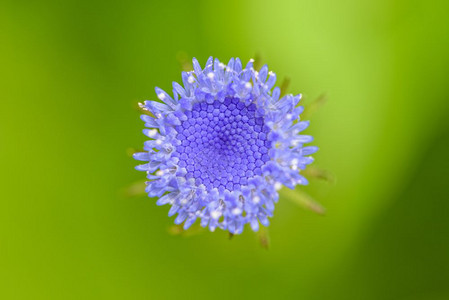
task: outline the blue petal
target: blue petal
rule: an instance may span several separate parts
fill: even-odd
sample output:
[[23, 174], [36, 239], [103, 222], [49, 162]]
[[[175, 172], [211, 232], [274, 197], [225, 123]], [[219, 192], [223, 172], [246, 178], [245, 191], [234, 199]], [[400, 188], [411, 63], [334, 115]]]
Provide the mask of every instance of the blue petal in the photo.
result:
[[259, 222], [257, 218], [252, 218], [251, 221], [250, 225], [251, 225], [252, 230], [256, 232], [259, 230]]
[[150, 128], [158, 128], [159, 126], [156, 121], [155, 118], [152, 117], [147, 115], [141, 115], [141, 119], [147, 124], [144, 125]]
[[242, 64], [240, 59], [238, 58], [236, 58], [235, 61], [234, 69], [238, 75], [242, 70]]
[[296, 139], [298, 142], [303, 143], [309, 143], [313, 141], [313, 137], [309, 135], [299, 135]]
[[173, 82], [172, 84], [173, 86], [173, 88], [181, 97], [185, 97], [186, 95], [186, 93], [184, 89], [181, 85], [176, 82]]
[[268, 71], [268, 67], [269, 66], [265, 65], [260, 69], [259, 75], [258, 76], [260, 81], [264, 83], [265, 83], [266, 79], [267, 79]]
[[162, 103], [154, 101], [145, 101], [145, 103], [149, 110], [154, 114], [164, 113], [167, 112], [171, 111], [170, 107]]
[[146, 152], [138, 152], [140, 153], [135, 153], [133, 154], [133, 158], [140, 161], [149, 161], [150, 159], [150, 153]]
[[156, 93], [158, 98], [173, 109], [175, 109], [177, 104], [166, 92], [161, 89], [157, 87], [156, 86], [155, 91]]
[[173, 205], [170, 209], [168, 213], [169, 218], [170, 217], [177, 213], [180, 207], [181, 206], [179, 206], [175, 204], [176, 205]]
[[208, 74], [208, 73], [212, 72], [213, 66], [213, 57], [211, 57], [213, 56], [209, 57], [206, 63], [206, 65], [204, 69], [204, 73]]
[[178, 197], [179, 193], [177, 193], [171, 192], [173, 193], [169, 193], [158, 199], [159, 200], [155, 203], [160, 206], [172, 202]]
[[276, 81], [276, 75], [275, 73], [271, 73], [266, 83], [268, 91], [269, 90], [274, 86], [274, 85]]
[[302, 154], [305, 155], [310, 155], [318, 151], [319, 148], [315, 146], [307, 146], [302, 149]]
[[194, 70], [196, 75], [199, 76], [201, 73], [202, 75], [202, 69], [197, 59], [195, 58], [192, 59]]
[[185, 220], [187, 216], [187, 212], [183, 211], [181, 211], [176, 218], [174, 222], [176, 222], [174, 223], [178, 225], [180, 224]]
[[191, 227], [194, 223], [196, 221], [197, 217], [193, 215], [194, 216], [189, 217], [184, 224], [183, 229], [186, 230]]

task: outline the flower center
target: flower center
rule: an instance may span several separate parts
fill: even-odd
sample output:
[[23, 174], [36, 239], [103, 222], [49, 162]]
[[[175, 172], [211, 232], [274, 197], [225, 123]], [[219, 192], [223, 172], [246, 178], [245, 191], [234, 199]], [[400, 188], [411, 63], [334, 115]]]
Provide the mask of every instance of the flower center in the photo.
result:
[[263, 117], [256, 116], [256, 108], [254, 104], [246, 105], [238, 99], [227, 97], [223, 102], [215, 101], [211, 104], [204, 102], [194, 104], [191, 111], [185, 111], [188, 119], [176, 128], [178, 133], [177, 137], [182, 145], [176, 147], [175, 156], [179, 157], [179, 166], [187, 170], [186, 178], [194, 178], [197, 185], [204, 184], [207, 190], [215, 188], [222, 192], [226, 189], [230, 191], [237, 190], [242, 186], [247, 185], [249, 179], [262, 174], [261, 167], [269, 160], [268, 151], [272, 143], [266, 137], [270, 129], [264, 123]]

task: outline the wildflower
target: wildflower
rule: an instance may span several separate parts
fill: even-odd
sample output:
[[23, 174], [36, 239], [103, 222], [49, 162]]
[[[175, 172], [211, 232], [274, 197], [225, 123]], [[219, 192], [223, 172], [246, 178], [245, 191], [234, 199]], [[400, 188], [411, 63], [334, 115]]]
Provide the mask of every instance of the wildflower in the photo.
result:
[[313, 140], [311, 136], [298, 134], [308, 127], [309, 122], [298, 120], [303, 108], [297, 105], [302, 95], [287, 95], [280, 98], [280, 88], [273, 88], [277, 76], [265, 65], [258, 71], [254, 70], [251, 59], [244, 69], [239, 58], [232, 58], [227, 65], [211, 57], [203, 70], [197, 60], [193, 59], [194, 71], [182, 73], [183, 86], [173, 82], [173, 97], [156, 87], [157, 97], [163, 102], [147, 101], [140, 106], [153, 115], [141, 115], [146, 127], [143, 132], [151, 139], [144, 144], [144, 152], [134, 154], [135, 159], [148, 162], [135, 168], [148, 173], [146, 191], [150, 197], [158, 197], [157, 205], [170, 204], [169, 216], [177, 215], [174, 223], [183, 224], [186, 230], [198, 219], [202, 220], [200, 225], [214, 231], [217, 227], [235, 234], [241, 233], [248, 222], [254, 231], [259, 230], [259, 222], [265, 226], [269, 225], [268, 218], [273, 216], [274, 204], [279, 200], [278, 190], [283, 186], [293, 189], [297, 184], [304, 185], [308, 182], [299, 172], [314, 160], [309, 155], [316, 151], [317, 147], [302, 145]]

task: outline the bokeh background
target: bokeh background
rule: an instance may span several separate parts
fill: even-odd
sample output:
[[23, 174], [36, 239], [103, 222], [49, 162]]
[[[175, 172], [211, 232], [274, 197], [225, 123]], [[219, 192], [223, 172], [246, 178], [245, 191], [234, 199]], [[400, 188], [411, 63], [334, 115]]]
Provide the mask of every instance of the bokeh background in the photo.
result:
[[[0, 299], [411, 299], [449, 299], [449, 199], [447, 191], [449, 176], [449, 55], [448, 1], [330, 1], [39, 1], [3, 0], [0, 5]], [[136, 102], [155, 98], [154, 86], [170, 90], [172, 80], [180, 81], [180, 58], [196, 56], [203, 65], [210, 54], [224, 61], [235, 55], [246, 61], [257, 54], [282, 78], [290, 77], [290, 92], [303, 94], [306, 105], [325, 92], [329, 101], [312, 115], [309, 131], [320, 148], [314, 165], [335, 174], [336, 184], [315, 180], [302, 189], [328, 209], [324, 217], [295, 205], [296, 192], [283, 191], [269, 229], [271, 243], [268, 250], [260, 246], [257, 235], [249, 231], [230, 240], [225, 232], [203, 233], [187, 237], [170, 233], [172, 221], [166, 215], [169, 207], [157, 207], [154, 200], [143, 196], [127, 197], [126, 189], [145, 175], [134, 170], [135, 162], [128, 156], [129, 148], [140, 148], [145, 139]]]

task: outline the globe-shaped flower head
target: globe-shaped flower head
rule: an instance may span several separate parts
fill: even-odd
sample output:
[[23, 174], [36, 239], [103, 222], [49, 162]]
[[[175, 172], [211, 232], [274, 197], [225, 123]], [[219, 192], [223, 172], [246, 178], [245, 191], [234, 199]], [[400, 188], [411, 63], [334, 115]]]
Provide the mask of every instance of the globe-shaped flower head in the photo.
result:
[[227, 65], [211, 57], [203, 70], [197, 60], [193, 59], [194, 71], [182, 73], [183, 86], [173, 82], [173, 97], [156, 87], [157, 97], [163, 102], [147, 101], [140, 106], [152, 115], [141, 115], [146, 127], [143, 133], [152, 139], [144, 143], [144, 152], [134, 154], [135, 159], [148, 162], [138, 166], [137, 170], [146, 171], [148, 180], [146, 190], [150, 197], [158, 197], [157, 205], [170, 204], [169, 216], [177, 214], [175, 224], [184, 223], [184, 229], [188, 228], [198, 219], [202, 220], [200, 225], [214, 231], [217, 227], [235, 234], [241, 233], [247, 223], [257, 232], [260, 223], [265, 226], [269, 225], [268, 217], [273, 217], [274, 203], [278, 201], [278, 190], [283, 186], [293, 189], [298, 184], [304, 185], [308, 182], [299, 172], [314, 160], [309, 156], [318, 149], [312, 146], [304, 147], [303, 144], [313, 141], [311, 136], [298, 134], [308, 126], [308, 122], [299, 120], [303, 107], [297, 106], [301, 96], [287, 95], [280, 98], [280, 88], [273, 88], [277, 77], [264, 65], [259, 72], [253, 69], [253, 59], [243, 68], [239, 58], [231, 59]]

